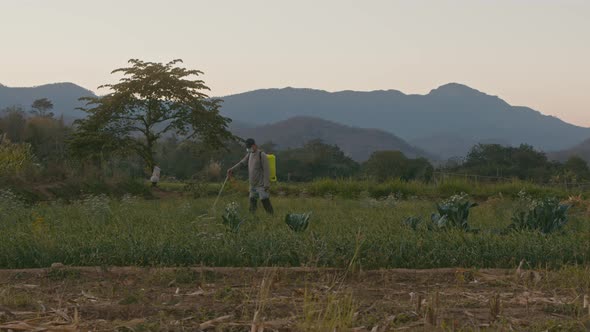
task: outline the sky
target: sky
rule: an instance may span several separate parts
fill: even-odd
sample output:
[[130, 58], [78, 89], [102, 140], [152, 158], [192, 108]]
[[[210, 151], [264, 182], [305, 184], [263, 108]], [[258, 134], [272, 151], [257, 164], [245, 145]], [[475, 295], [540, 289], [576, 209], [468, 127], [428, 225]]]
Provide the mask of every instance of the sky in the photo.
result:
[[33, 86], [56, 82], [72, 82], [99, 93], [98, 85], [116, 82], [119, 77], [109, 74], [113, 69], [125, 66], [129, 58], [162, 62], [180, 58], [186, 67], [204, 71], [202, 78], [211, 89], [210, 96], [221, 96], [264, 88], [301, 87], [332, 91], [349, 90], [399, 90], [405, 93], [425, 94], [436, 87], [451, 82], [461, 83], [492, 95], [497, 95], [513, 105], [526, 106], [582, 126], [590, 127], [590, 0], [367, 0], [363, 1], [333, 0], [234, 0], [169, 0], [165, 1], [137, 0], [0, 0], [0, 83], [9, 86]]

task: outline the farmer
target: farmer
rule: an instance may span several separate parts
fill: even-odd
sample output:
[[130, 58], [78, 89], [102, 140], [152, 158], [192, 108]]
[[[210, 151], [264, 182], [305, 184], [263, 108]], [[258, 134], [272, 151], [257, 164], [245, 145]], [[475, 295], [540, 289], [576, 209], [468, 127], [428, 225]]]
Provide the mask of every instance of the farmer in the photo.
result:
[[249, 182], [249, 186], [250, 212], [254, 213], [256, 211], [258, 198], [260, 198], [265, 211], [269, 214], [273, 214], [274, 211], [270, 201], [269, 189], [270, 187], [270, 169], [268, 160], [266, 154], [260, 150], [256, 144], [254, 139], [248, 138], [245, 142], [248, 154], [243, 159], [234, 166], [227, 170], [227, 174], [229, 178], [233, 175], [233, 171], [243, 166], [248, 166]]

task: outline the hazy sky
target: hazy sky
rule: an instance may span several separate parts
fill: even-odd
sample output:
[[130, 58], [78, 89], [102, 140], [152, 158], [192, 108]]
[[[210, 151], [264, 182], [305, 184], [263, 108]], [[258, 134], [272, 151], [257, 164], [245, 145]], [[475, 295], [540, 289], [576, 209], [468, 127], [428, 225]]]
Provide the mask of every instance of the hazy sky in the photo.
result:
[[433, 88], [449, 82], [459, 82], [493, 95], [497, 95], [514, 105], [525, 105], [583, 126], [590, 126], [590, 0], [433, 0], [381, 1], [311, 0], [273, 1], [251, 0], [221, 1], [73, 0], [0, 0], [0, 83], [10, 86], [29, 86], [55, 82], [70, 81], [95, 91], [98, 85], [115, 81], [110, 70], [126, 65], [129, 58], [163, 62], [177, 58], [183, 59], [186, 66], [205, 71], [204, 81], [212, 88], [211, 95], [219, 96], [262, 88], [293, 86], [323, 89], [331, 91], [395, 89], [407, 93], [427, 93]]

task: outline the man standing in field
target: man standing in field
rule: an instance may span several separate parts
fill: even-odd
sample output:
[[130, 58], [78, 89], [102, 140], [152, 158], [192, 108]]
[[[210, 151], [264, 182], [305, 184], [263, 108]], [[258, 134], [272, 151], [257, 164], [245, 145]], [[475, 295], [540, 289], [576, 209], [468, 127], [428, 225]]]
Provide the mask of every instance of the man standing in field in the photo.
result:
[[270, 214], [274, 213], [270, 200], [269, 187], [270, 189], [270, 167], [266, 153], [261, 151], [256, 144], [254, 139], [248, 138], [245, 142], [248, 153], [241, 161], [227, 171], [227, 176], [231, 178], [234, 170], [247, 165], [248, 167], [249, 181], [249, 188], [250, 210], [253, 214], [257, 209], [257, 202], [259, 197], [266, 212]]

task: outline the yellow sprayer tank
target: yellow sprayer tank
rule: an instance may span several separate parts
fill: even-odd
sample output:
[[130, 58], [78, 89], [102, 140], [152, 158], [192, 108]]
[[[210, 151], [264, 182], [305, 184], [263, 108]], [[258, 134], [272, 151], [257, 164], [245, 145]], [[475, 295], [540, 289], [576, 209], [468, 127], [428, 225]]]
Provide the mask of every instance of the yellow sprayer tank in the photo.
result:
[[276, 158], [274, 154], [267, 154], [268, 164], [269, 162], [270, 180], [271, 182], [275, 182], [277, 181], [276, 164]]

